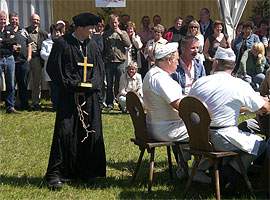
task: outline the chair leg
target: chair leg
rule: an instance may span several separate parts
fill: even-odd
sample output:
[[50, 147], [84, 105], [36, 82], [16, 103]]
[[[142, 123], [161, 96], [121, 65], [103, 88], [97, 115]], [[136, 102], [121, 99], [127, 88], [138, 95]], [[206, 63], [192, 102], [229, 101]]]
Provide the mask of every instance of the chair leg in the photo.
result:
[[132, 178], [131, 183], [131, 185], [134, 181], [137, 175], [138, 171], [140, 167], [141, 162], [145, 151], [145, 148], [142, 148], [140, 154], [139, 158], [136, 165], [135, 171]]
[[148, 193], [152, 192], [151, 191], [153, 176], [154, 162], [154, 158], [155, 148], [151, 148], [150, 151], [150, 169], [149, 174], [148, 189]]
[[251, 197], [255, 199], [256, 198], [254, 192], [252, 188], [251, 182], [250, 182], [245, 169], [243, 165], [242, 161], [239, 156], [240, 155], [237, 155], [235, 156], [237, 161], [242, 173], [244, 179], [251, 194]]
[[170, 146], [167, 146], [167, 150], [168, 160], [169, 167], [170, 179], [173, 179], [172, 166], [171, 153]]
[[214, 163], [213, 167], [214, 165], [215, 180], [216, 190], [217, 200], [220, 200], [220, 190], [219, 177], [218, 162], [218, 160], [216, 159], [214, 159]]
[[193, 168], [190, 176], [189, 177], [185, 190], [183, 196], [183, 198], [185, 198], [187, 193], [189, 190], [194, 176], [198, 166], [201, 159], [201, 155], [194, 155], [195, 159], [195, 164]]
[[189, 178], [188, 170], [188, 166], [186, 162], [185, 163], [184, 159], [180, 145], [176, 144], [175, 145], [177, 152], [178, 159], [180, 162], [182, 168], [183, 168], [187, 178]]

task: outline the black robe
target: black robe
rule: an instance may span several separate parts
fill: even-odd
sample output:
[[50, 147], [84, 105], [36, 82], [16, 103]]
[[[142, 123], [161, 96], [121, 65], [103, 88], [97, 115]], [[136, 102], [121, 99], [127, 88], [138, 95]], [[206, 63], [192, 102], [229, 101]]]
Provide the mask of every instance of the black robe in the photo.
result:
[[[106, 165], [105, 150], [102, 131], [101, 111], [98, 94], [103, 84], [104, 65], [102, 61], [101, 54], [95, 41], [87, 39], [87, 63], [93, 64], [93, 67], [87, 69], [87, 82], [92, 83], [92, 88], [81, 88], [76, 85], [83, 80], [83, 67], [76, 64], [79, 62], [84, 63], [83, 55], [79, 47], [79, 41], [70, 34], [58, 38], [54, 43], [47, 65], [47, 71], [51, 79], [57, 86], [59, 90], [59, 96], [54, 133], [51, 149], [50, 157], [47, 172], [45, 176], [47, 180], [58, 178], [63, 181], [66, 179], [82, 179], [87, 181], [89, 178], [106, 176]], [[74, 94], [79, 92], [84, 92], [86, 104], [82, 107], [89, 115], [84, 115], [85, 123], [91, 125], [89, 130], [94, 130], [96, 133], [90, 133], [87, 139], [83, 142], [81, 142], [86, 135], [86, 132], [79, 118], [74, 98]], [[80, 103], [84, 102], [83, 98], [80, 98]]]

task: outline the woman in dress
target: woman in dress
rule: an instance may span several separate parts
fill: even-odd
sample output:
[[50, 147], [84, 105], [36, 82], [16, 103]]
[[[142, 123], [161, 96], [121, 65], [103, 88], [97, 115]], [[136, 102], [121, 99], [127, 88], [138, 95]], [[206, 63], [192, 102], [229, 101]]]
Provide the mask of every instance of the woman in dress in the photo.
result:
[[194, 36], [199, 39], [199, 53], [197, 55], [197, 59], [199, 59], [202, 64], [205, 60], [203, 53], [204, 43], [204, 37], [201, 33], [200, 28], [200, 24], [195, 20], [194, 20], [190, 22], [188, 28], [187, 35], [190, 35]]
[[218, 20], [217, 20], [213, 22], [212, 27], [214, 31], [214, 33], [207, 38], [204, 47], [205, 63], [204, 63], [206, 74], [207, 75], [209, 75], [212, 69], [212, 66], [214, 59], [215, 54], [218, 47], [227, 48], [231, 48], [231, 44], [229, 38], [226, 34], [223, 34], [224, 23], [222, 21]]

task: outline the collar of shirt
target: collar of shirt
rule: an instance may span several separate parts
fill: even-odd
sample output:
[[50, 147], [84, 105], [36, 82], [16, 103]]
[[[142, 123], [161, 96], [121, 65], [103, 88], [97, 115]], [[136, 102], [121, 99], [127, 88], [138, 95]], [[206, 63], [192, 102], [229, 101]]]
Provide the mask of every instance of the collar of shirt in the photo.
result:
[[191, 69], [189, 70], [188, 69], [187, 65], [185, 63], [182, 59], [182, 57], [180, 57], [180, 64], [186, 72], [187, 71], [191, 72], [190, 71], [194, 68], [194, 62], [192, 59], [191, 65]]
[[136, 72], [133, 77], [130, 77], [128, 73], [126, 73], [127, 77], [127, 79], [130, 79], [135, 80]]

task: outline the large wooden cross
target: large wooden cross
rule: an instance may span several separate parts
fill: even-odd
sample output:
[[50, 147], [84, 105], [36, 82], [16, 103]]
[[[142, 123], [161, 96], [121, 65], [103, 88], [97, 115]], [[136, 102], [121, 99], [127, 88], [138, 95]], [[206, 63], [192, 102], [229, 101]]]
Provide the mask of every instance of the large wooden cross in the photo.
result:
[[78, 62], [78, 66], [83, 66], [84, 68], [83, 78], [83, 82], [86, 83], [86, 77], [87, 71], [87, 67], [93, 67], [93, 64], [88, 64], [87, 61], [87, 57], [84, 57], [84, 62], [82, 63]]

